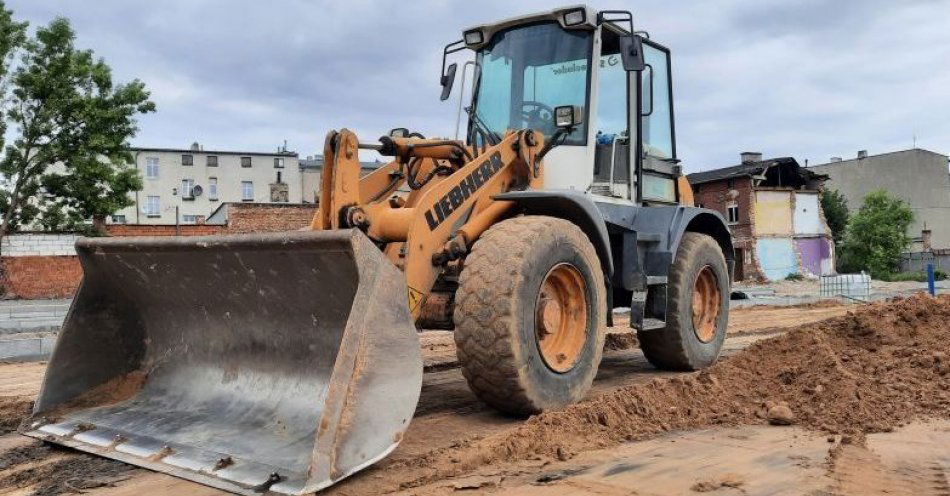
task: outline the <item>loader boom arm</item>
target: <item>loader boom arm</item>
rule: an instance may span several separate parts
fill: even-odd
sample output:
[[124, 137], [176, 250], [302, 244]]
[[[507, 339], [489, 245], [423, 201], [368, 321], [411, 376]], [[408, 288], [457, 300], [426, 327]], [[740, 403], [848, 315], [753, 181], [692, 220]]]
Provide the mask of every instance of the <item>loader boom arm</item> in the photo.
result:
[[[514, 190], [542, 188], [543, 172], [539, 153], [544, 147], [544, 136], [531, 130], [509, 131], [497, 145], [485, 148], [479, 153], [457, 141], [383, 137], [380, 153], [394, 156], [394, 160], [360, 179], [359, 142], [353, 132], [345, 129], [330, 132], [326, 138], [319, 208], [310, 227], [315, 230], [360, 228], [383, 250], [388, 258], [405, 272], [408, 305], [413, 318], [418, 318], [422, 305], [445, 265], [463, 256], [475, 240], [494, 223], [510, 213], [512, 202], [493, 200], [494, 195]], [[396, 194], [404, 184], [409, 186], [409, 194]]]

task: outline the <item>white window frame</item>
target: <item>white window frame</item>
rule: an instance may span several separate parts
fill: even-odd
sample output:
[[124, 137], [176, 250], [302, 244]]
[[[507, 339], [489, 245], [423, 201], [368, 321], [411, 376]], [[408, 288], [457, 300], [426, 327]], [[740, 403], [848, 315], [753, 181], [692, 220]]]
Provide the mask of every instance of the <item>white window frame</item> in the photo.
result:
[[182, 217], [182, 223], [185, 224], [197, 224], [197, 221], [198, 215], [187, 214], [183, 214]]
[[[726, 204], [726, 212], [727, 224], [734, 225], [739, 223], [739, 208], [738, 203], [734, 202]], [[734, 211], [734, 216], [732, 215]]]
[[208, 199], [212, 201], [218, 200], [218, 177], [208, 177]]
[[182, 179], [182, 183], [180, 193], [183, 199], [194, 199], [194, 194], [195, 179]]
[[148, 195], [146, 197], [145, 212], [147, 217], [161, 217], [161, 203], [160, 196], [156, 195]]
[[159, 167], [160, 163], [158, 157], [146, 157], [145, 171], [145, 175], [146, 179], [159, 179]]
[[127, 223], [127, 219], [126, 215], [122, 214], [114, 214], [112, 215], [111, 216], [111, 220], [113, 224], [125, 224]]
[[252, 202], [254, 200], [254, 196], [253, 181], [241, 181], [241, 197], [242, 201], [248, 202]]
[[285, 159], [282, 157], [275, 157], [274, 163], [274, 167], [277, 168], [284, 168], [285, 164]]

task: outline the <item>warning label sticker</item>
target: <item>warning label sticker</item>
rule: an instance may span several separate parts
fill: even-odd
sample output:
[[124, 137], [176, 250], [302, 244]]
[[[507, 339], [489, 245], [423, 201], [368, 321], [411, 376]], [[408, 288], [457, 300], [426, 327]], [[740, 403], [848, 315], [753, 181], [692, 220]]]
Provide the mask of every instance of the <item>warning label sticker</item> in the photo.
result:
[[415, 308], [418, 306], [422, 299], [422, 292], [419, 291], [411, 287], [408, 287], [408, 304], [410, 312], [414, 312]]

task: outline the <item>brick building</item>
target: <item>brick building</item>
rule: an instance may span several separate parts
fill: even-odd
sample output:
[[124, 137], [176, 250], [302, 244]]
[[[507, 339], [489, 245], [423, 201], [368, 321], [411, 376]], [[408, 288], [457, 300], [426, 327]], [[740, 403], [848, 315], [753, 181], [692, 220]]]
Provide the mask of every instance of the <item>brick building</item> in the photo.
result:
[[735, 274], [737, 280], [782, 280], [790, 274], [815, 276], [834, 273], [834, 247], [830, 231], [821, 212], [819, 197], [823, 182], [827, 177], [801, 167], [794, 158], [786, 157], [763, 160], [760, 153], [741, 153], [742, 162], [738, 165], [688, 175], [697, 205], [721, 212], [726, 219], [733, 237], [737, 261]]

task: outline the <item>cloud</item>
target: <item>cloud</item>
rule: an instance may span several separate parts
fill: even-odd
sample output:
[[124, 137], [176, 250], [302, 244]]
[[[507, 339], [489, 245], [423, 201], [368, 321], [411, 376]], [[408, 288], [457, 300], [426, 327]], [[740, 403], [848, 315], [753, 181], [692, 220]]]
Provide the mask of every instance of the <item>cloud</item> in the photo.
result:
[[[465, 27], [554, 6], [546, 2], [453, 2], [442, 0], [407, 2], [374, 2], [175, 0], [159, 2], [35, 0], [8, 0], [8, 7], [35, 26], [60, 15], [70, 18], [79, 35], [78, 44], [106, 58], [119, 80], [143, 79], [159, 107], [158, 113], [141, 118], [137, 145], [182, 147], [196, 140], [211, 148], [270, 150], [285, 140], [303, 155], [319, 153], [326, 130], [346, 126], [370, 140], [394, 127], [408, 127], [430, 135], [454, 135], [457, 100], [438, 101], [438, 80], [442, 46], [458, 38]], [[859, 149], [881, 152], [911, 146], [915, 133], [921, 146], [944, 152], [950, 151], [950, 125], [945, 115], [950, 105], [950, 31], [944, 26], [950, 6], [946, 1], [746, 0], [667, 2], [637, 1], [634, 13], [637, 25], [673, 51], [678, 150], [688, 172], [733, 164], [741, 150], [759, 150], [770, 156], [792, 156], [818, 164], [833, 155], [850, 156]], [[617, 8], [616, 2], [597, 1], [595, 8]]]

